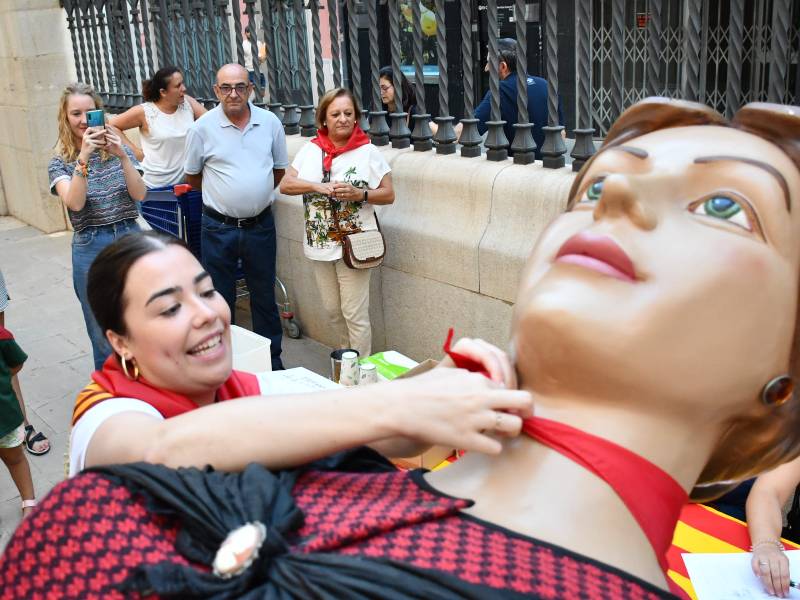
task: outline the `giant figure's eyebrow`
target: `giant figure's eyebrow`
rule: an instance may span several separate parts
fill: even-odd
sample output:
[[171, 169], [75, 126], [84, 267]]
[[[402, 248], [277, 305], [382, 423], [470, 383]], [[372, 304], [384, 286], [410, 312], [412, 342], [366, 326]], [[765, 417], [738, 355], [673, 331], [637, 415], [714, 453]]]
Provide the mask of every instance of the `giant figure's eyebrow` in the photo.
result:
[[787, 212], [791, 212], [790, 196], [789, 187], [784, 177], [781, 172], [770, 164], [757, 160], [745, 157], [722, 155], [699, 157], [693, 161], [697, 164], [705, 164], [724, 161], [734, 161], [743, 163], [763, 169], [770, 174], [776, 179], [784, 194], [785, 201]]
[[[180, 292], [183, 288], [180, 286], [171, 286], [173, 287], [166, 288], [154, 293], [146, 302], [145, 306], [149, 305], [150, 303], [160, 297]], [[210, 278], [210, 274], [206, 271], [202, 271], [192, 280], [195, 285], [207, 278]]]
[[636, 147], [624, 145], [612, 147], [608, 150], [619, 150], [627, 153], [637, 158], [642, 159], [646, 159], [649, 157], [649, 153], [646, 150]]

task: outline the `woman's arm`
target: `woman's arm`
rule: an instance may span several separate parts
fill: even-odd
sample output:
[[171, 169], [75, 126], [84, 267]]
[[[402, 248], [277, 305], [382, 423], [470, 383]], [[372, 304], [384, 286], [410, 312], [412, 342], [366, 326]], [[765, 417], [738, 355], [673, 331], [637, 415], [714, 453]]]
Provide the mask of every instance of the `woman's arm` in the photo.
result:
[[118, 130], [112, 126], [108, 126], [106, 133], [106, 147], [109, 154], [118, 157], [121, 163], [129, 195], [134, 200], [140, 202], [146, 197], [147, 190], [141, 175], [134, 165], [127, 153], [123, 149], [121, 140]]
[[189, 103], [192, 108], [194, 119], [195, 121], [201, 116], [207, 112], [207, 109], [203, 106], [195, 99], [188, 95], [183, 96]]
[[286, 170], [285, 174], [280, 183], [280, 193], [287, 195], [298, 195], [306, 193], [318, 193], [326, 195], [330, 195], [333, 191], [333, 184], [329, 183], [316, 183], [305, 180], [298, 177], [298, 171], [294, 168], [290, 166]]
[[755, 575], [759, 577], [770, 594], [783, 597], [789, 595], [789, 563], [781, 548], [780, 540], [783, 522], [782, 513], [783, 507], [791, 497], [800, 480], [800, 457], [758, 477], [748, 496], [746, 504], [746, 518], [753, 551], [751, 566]]
[[141, 104], [133, 107], [122, 113], [110, 117], [106, 123], [122, 131], [135, 128], [139, 128], [144, 131], [148, 130], [143, 106]]
[[129, 139], [123, 132], [128, 129], [139, 128], [142, 132], [147, 132], [147, 125], [143, 105], [136, 105], [123, 113], [111, 116], [108, 121], [108, 124], [118, 129], [122, 142], [132, 150], [135, 156], [139, 161], [143, 160], [144, 156], [142, 149], [129, 140]]
[[144, 153], [142, 149], [131, 141], [122, 131], [118, 131], [118, 134], [121, 140], [124, 145], [131, 149], [135, 157], [138, 161], [142, 161], [144, 158]]
[[[86, 203], [87, 183], [86, 176], [73, 172], [71, 179], [57, 182], [55, 186], [55, 190], [59, 197], [67, 208], [76, 212], [82, 210]], [[92, 153], [106, 144], [106, 130], [101, 127], [90, 127], [85, 130], [82, 140], [81, 149], [78, 156], [78, 162], [86, 165]]]
[[[129, 412], [112, 416], [97, 429], [88, 447], [85, 466], [142, 460], [171, 467], [212, 465], [216, 469], [236, 471], [254, 461], [274, 469], [296, 466], [344, 449], [377, 441], [400, 437], [474, 451], [497, 454], [502, 445], [488, 433], [518, 434], [521, 428], [521, 415], [531, 414], [532, 399], [527, 392], [506, 389], [482, 376], [459, 369], [435, 369], [417, 377], [369, 386], [286, 396], [244, 398], [210, 405], [166, 420], [158, 420], [143, 414]], [[512, 411], [501, 419], [498, 432], [497, 411]]]
[[[381, 180], [377, 188], [365, 190], [368, 192], [368, 203], [375, 205], [384, 205], [393, 203], [395, 197], [392, 183], [391, 174], [387, 173]], [[347, 182], [332, 182], [334, 196], [339, 200], [354, 202], [363, 201], [364, 197], [364, 189], [358, 188]]]

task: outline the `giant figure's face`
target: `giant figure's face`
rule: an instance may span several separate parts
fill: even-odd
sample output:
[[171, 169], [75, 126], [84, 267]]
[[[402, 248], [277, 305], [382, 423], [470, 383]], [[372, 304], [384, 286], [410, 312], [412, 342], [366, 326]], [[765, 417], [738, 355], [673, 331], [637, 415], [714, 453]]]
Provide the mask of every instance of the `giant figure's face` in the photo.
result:
[[779, 147], [746, 132], [717, 126], [691, 126], [655, 131], [601, 152], [585, 174], [570, 211], [556, 220], [541, 237], [526, 268], [515, 310], [514, 343], [522, 385], [532, 390], [594, 396], [602, 403], [652, 403], [655, 410], [725, 417], [755, 401], [766, 381], [787, 371], [794, 331], [800, 257], [800, 173]]

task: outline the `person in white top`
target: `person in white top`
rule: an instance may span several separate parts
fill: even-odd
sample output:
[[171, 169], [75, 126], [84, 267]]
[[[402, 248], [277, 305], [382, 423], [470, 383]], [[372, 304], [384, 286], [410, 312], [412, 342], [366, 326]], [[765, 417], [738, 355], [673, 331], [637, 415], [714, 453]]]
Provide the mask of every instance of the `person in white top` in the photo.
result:
[[183, 75], [176, 66], [167, 66], [158, 70], [152, 78], [143, 82], [142, 92], [145, 102], [109, 119], [109, 123], [121, 130], [140, 128], [141, 149], [130, 143], [131, 148], [141, 162], [144, 182], [149, 189], [159, 188], [174, 185], [184, 181], [185, 140], [188, 131], [196, 119], [205, 113], [206, 109], [186, 93]]
[[[433, 443], [496, 455], [502, 446], [494, 436], [519, 435], [523, 417], [532, 414], [532, 396], [518, 390], [511, 363], [503, 352], [481, 340], [460, 340], [454, 348], [481, 363], [491, 373], [491, 379], [457, 368], [437, 368], [420, 376], [387, 383], [298, 394], [262, 397], [254, 376], [232, 370], [230, 311], [208, 274], [180, 239], [152, 231], [121, 237], [98, 256], [89, 272], [88, 293], [93, 312], [115, 351], [76, 400], [70, 442], [70, 474], [95, 465], [143, 461], [174, 467], [210, 465], [219, 470], [239, 471], [252, 461], [274, 469], [296, 466], [353, 446], [368, 444], [389, 456], [413, 456]], [[448, 357], [440, 364], [451, 367], [455, 366]]]
[[[248, 72], [249, 79], [252, 84], [256, 85], [253, 51], [251, 41], [251, 30], [249, 26], [245, 29], [245, 38], [243, 41], [244, 64], [245, 68]], [[258, 42], [258, 63], [260, 74], [259, 83], [262, 88], [265, 86], [265, 75], [260, 65], [266, 60], [266, 46], [264, 42], [260, 40]]]
[[300, 149], [280, 184], [280, 192], [289, 195], [302, 195], [305, 209], [305, 256], [313, 261], [315, 278], [320, 291], [327, 318], [336, 331], [342, 331], [342, 321], [346, 326], [347, 338], [340, 341], [341, 346], [356, 349], [362, 357], [371, 354], [371, 326], [369, 316], [369, 291], [370, 269], [350, 269], [342, 259], [342, 234], [378, 229], [374, 206], [394, 203], [394, 193], [389, 165], [378, 148], [372, 144], [357, 124], [361, 112], [353, 94], [345, 88], [337, 88], [326, 93], [320, 100], [316, 113], [318, 135]]

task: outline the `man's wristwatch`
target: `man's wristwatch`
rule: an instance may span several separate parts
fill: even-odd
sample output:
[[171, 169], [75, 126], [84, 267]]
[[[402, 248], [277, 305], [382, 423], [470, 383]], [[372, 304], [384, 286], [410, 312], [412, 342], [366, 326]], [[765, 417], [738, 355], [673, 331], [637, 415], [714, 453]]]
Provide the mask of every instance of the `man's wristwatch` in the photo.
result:
[[368, 190], [365, 189], [363, 193], [363, 202], [366, 203], [368, 202]]

